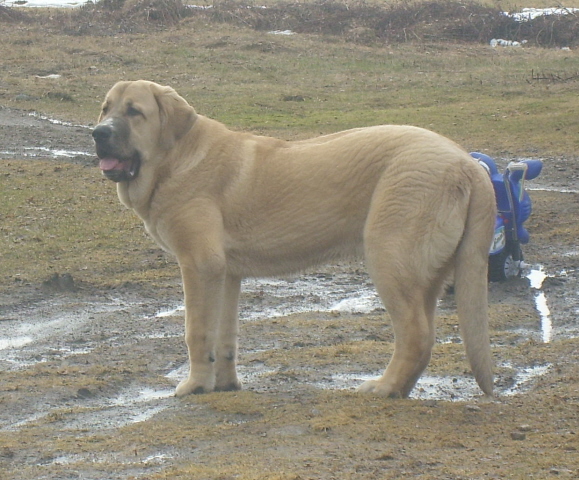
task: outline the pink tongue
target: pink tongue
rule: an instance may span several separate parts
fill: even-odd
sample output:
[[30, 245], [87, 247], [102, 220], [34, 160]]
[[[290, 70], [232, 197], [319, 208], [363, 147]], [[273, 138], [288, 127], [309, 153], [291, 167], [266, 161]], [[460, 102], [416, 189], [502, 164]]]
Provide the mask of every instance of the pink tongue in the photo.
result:
[[118, 169], [123, 169], [122, 163], [117, 159], [113, 158], [104, 158], [100, 160], [99, 165], [101, 170], [106, 171]]

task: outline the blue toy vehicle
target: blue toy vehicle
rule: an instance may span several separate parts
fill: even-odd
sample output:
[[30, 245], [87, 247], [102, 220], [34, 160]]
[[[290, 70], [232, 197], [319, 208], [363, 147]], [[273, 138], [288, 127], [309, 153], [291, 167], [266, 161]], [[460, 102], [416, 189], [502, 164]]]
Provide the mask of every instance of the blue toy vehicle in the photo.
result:
[[490, 281], [501, 281], [511, 277], [520, 276], [523, 265], [523, 257], [521, 245], [529, 242], [529, 234], [523, 225], [532, 212], [531, 200], [524, 187], [524, 182], [535, 178], [541, 173], [543, 163], [539, 160], [527, 160], [509, 163], [504, 172], [500, 173], [493, 159], [482, 153], [472, 152], [471, 156], [476, 159], [488, 171], [494, 188], [498, 211], [495, 226], [495, 233], [489, 254], [489, 270], [488, 275]]

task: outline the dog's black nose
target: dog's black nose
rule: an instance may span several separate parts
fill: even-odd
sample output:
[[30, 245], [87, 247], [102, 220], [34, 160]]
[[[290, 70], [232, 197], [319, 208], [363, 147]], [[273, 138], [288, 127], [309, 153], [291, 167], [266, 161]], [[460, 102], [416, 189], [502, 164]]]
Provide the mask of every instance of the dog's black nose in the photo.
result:
[[113, 130], [111, 125], [103, 124], [97, 126], [93, 131], [92, 135], [95, 141], [99, 142], [100, 141], [107, 141], [112, 136]]

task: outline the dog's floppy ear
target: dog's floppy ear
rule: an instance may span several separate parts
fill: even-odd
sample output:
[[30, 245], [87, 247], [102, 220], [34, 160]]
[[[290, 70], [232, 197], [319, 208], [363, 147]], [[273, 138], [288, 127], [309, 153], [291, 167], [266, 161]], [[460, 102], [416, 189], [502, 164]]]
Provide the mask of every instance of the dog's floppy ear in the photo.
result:
[[192, 127], [195, 122], [197, 115], [193, 107], [190, 106], [184, 98], [177, 94], [175, 90], [169, 87], [161, 87], [155, 85], [154, 92], [156, 100], [158, 104], [161, 122], [161, 141], [165, 148], [171, 148], [175, 142], [185, 135]]

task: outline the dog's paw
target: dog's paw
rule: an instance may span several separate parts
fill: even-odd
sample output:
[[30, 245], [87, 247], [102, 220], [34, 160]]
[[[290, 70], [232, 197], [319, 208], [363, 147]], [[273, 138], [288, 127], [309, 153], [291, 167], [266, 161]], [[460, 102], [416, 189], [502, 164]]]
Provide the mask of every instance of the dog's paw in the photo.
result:
[[181, 397], [192, 394], [199, 394], [208, 393], [214, 391], [214, 386], [210, 384], [203, 384], [194, 380], [195, 379], [187, 378], [179, 383], [176, 389], [175, 394], [177, 397]]
[[403, 396], [400, 391], [393, 389], [391, 385], [379, 379], [375, 380], [369, 380], [360, 385], [357, 389], [358, 392], [365, 393], [370, 393], [381, 396], [393, 398], [400, 398]]
[[241, 383], [237, 380], [226, 383], [221, 384], [223, 383], [217, 382], [217, 383], [215, 387], [215, 391], [219, 391], [223, 392], [230, 391], [236, 391], [241, 390]]
[[226, 365], [230, 368], [218, 368], [216, 374], [215, 391], [236, 391], [241, 389], [241, 384], [238, 379], [236, 371], [234, 365]]

